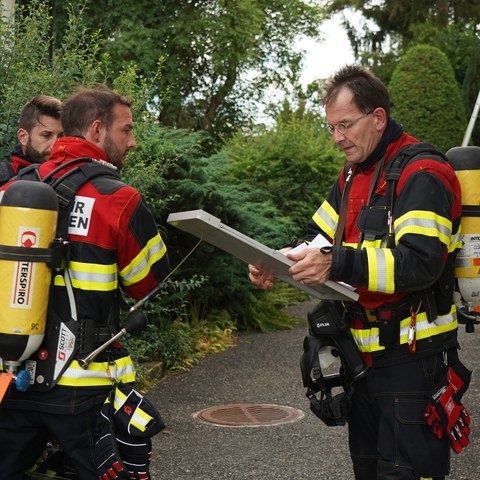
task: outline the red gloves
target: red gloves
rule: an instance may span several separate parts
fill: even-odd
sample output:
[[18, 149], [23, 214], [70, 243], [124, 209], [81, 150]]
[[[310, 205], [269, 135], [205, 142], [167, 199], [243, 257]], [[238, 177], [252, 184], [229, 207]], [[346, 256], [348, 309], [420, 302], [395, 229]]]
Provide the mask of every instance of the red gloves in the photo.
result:
[[449, 437], [452, 449], [458, 453], [469, 444], [468, 436], [470, 432], [469, 426], [471, 422], [470, 418], [465, 408], [460, 401], [470, 382], [471, 372], [462, 364], [459, 362], [454, 365], [449, 367], [447, 374], [448, 383], [433, 394], [430, 402], [424, 415], [433, 433], [440, 439], [441, 439], [446, 432]]

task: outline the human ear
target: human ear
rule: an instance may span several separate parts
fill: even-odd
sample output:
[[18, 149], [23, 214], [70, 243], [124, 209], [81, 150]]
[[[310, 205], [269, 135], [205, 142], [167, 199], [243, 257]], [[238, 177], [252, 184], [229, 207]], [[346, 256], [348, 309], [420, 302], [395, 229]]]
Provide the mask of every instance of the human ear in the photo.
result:
[[103, 141], [104, 133], [105, 129], [104, 125], [102, 121], [97, 119], [92, 122], [89, 127], [87, 132], [86, 139], [91, 142], [97, 145], [101, 144]]
[[375, 128], [379, 131], [385, 129], [388, 119], [386, 113], [386, 112], [383, 108], [379, 107], [372, 112], [372, 115], [374, 119]]
[[21, 128], [19, 128], [17, 132], [17, 136], [18, 140], [22, 146], [26, 146], [29, 138], [29, 134], [28, 133], [25, 129]]

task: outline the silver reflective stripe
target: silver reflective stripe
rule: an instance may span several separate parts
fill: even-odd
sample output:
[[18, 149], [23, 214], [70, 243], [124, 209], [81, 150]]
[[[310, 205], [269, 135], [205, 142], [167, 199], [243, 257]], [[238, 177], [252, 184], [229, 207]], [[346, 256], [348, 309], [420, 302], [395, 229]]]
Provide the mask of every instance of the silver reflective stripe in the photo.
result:
[[[453, 312], [439, 317], [430, 323], [427, 318], [425, 312], [418, 313], [416, 323], [416, 336], [417, 340], [428, 338], [442, 333], [454, 330], [457, 326], [457, 318], [456, 309]], [[363, 329], [351, 329], [354, 339], [362, 352], [372, 352], [382, 350], [385, 348], [379, 344], [379, 331], [378, 327], [374, 327]], [[408, 335], [410, 324], [410, 316], [400, 322], [400, 344], [406, 344], [408, 340]]]

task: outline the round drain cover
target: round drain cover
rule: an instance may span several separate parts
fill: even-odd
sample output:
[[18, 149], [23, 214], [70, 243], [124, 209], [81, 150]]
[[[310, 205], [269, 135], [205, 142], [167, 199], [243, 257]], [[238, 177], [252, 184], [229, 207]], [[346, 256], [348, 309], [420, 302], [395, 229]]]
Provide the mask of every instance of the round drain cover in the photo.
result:
[[196, 413], [194, 416], [209, 423], [224, 426], [240, 426], [244, 427], [276, 425], [279, 424], [290, 423], [303, 418], [304, 414], [301, 410], [296, 409], [292, 407], [272, 404], [250, 404], [245, 403], [241, 404], [230, 404], [212, 407], [208, 408]]

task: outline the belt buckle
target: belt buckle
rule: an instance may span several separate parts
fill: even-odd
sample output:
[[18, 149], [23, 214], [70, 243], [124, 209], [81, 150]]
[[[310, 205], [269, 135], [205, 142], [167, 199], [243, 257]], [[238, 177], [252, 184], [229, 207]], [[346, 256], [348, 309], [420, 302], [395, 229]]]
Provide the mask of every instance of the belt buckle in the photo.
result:
[[369, 323], [377, 322], [378, 320], [377, 313], [371, 313], [376, 311], [374, 310], [366, 309], [366, 307], [364, 310], [365, 316]]

